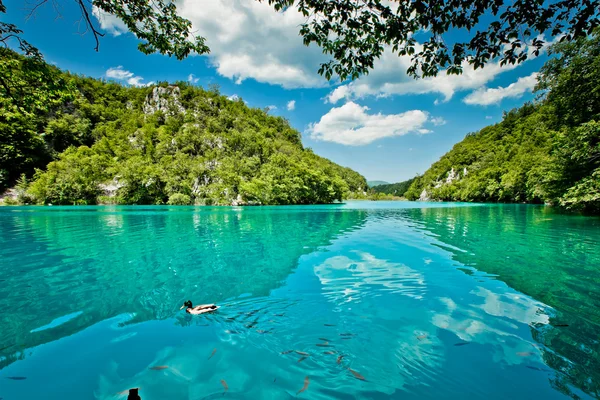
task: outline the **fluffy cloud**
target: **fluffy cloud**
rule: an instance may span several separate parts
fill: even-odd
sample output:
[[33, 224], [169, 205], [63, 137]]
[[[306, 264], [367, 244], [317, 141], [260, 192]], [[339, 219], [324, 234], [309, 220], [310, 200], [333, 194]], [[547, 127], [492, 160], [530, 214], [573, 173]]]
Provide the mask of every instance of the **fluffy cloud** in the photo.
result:
[[424, 134], [431, 132], [423, 127], [428, 120], [428, 114], [420, 110], [413, 110], [398, 114], [370, 114], [366, 112], [370, 109], [350, 101], [338, 108], [333, 108], [326, 114], [322, 116], [319, 122], [311, 124], [307, 131], [313, 139], [354, 146], [365, 145], [382, 138], [394, 136], [400, 136], [412, 133]]
[[128, 78], [133, 77], [134, 74], [130, 71], [124, 70], [122, 66], [117, 66], [119, 67], [109, 68], [106, 72], [106, 77], [111, 78], [119, 80], [124, 80]]
[[409, 56], [400, 57], [386, 50], [381, 59], [377, 60], [371, 73], [352, 82], [338, 87], [327, 96], [326, 101], [333, 104], [343, 99], [353, 100], [369, 96], [382, 97], [387, 97], [395, 95], [416, 94], [440, 94], [443, 101], [449, 101], [456, 92], [477, 89], [483, 86], [494, 79], [501, 73], [515, 68], [514, 64], [501, 67], [499, 63], [489, 63], [485, 68], [475, 70], [465, 62], [462, 75], [448, 75], [442, 71], [438, 76], [420, 79], [415, 79], [407, 75], [406, 71], [411, 63]]
[[139, 76], [135, 76], [132, 72], [126, 70], [121, 66], [110, 68], [105, 73], [107, 78], [115, 79], [117, 80], [124, 81], [128, 84], [134, 86], [148, 86], [153, 84], [154, 82], [143, 83], [143, 78]]
[[280, 85], [285, 88], [316, 87], [328, 85], [326, 80], [317, 74], [319, 63], [325, 58], [317, 46], [305, 47], [299, 34], [299, 25], [306, 20], [293, 6], [282, 12], [277, 12], [266, 2], [235, 0], [181, 0], [178, 6], [180, 15], [192, 21], [194, 33], [207, 38], [207, 45], [212, 49], [208, 56], [218, 73], [239, 83], [251, 78], [260, 82]]
[[520, 78], [515, 82], [506, 87], [488, 88], [480, 88], [466, 96], [463, 100], [464, 103], [471, 105], [477, 105], [486, 106], [499, 103], [501, 101], [506, 98], [519, 98], [525, 93], [530, 91], [533, 89], [537, 82], [538, 73], [536, 72], [528, 76]]
[[[381, 58], [375, 62], [374, 68], [369, 74], [349, 83], [339, 86], [326, 97], [326, 102], [334, 104], [343, 99], [351, 100], [363, 98], [368, 96], [383, 97], [408, 94], [441, 94], [441, 99], [435, 100], [435, 104], [448, 101], [458, 92], [476, 90], [482, 88], [502, 73], [516, 68], [520, 65], [509, 65], [501, 66], [499, 62], [491, 62], [483, 68], [475, 69], [465, 61], [463, 65], [463, 73], [459, 75], [448, 75], [442, 71], [438, 76], [421, 79], [414, 79], [405, 73], [411, 64], [410, 56], [399, 57], [391, 52], [388, 47], [384, 52]], [[547, 42], [541, 52], [545, 52], [548, 46], [560, 40], [560, 35]], [[535, 58], [533, 54], [533, 47], [528, 46], [526, 50], [530, 59]], [[416, 50], [420, 50], [421, 46], [417, 43]], [[538, 39], [546, 40], [542, 35]]]
[[441, 117], [433, 117], [435, 118], [431, 118], [431, 123], [435, 126], [441, 126], [446, 124], [448, 122]]
[[286, 107], [287, 107], [288, 112], [289, 111], [293, 111], [295, 108], [295, 100], [292, 100], [288, 102]]
[[195, 77], [195, 75], [194, 74], [190, 74], [187, 79], [187, 81], [193, 84], [197, 83], [199, 80], [199, 78]]
[[122, 34], [127, 32], [128, 30], [124, 23], [114, 15], [106, 13], [98, 8], [97, 6], [92, 6], [92, 13], [96, 18], [99, 22], [101, 28], [114, 36], [118, 36]]

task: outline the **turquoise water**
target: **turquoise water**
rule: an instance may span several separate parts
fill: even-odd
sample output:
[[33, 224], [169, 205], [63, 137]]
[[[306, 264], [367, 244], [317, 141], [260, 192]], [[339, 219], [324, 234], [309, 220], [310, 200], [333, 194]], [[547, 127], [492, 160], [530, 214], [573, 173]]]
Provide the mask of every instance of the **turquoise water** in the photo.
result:
[[[555, 214], [551, 209], [537, 206], [383, 202], [354, 202], [328, 206], [239, 208], [181, 207], [0, 207], [0, 397], [4, 399], [126, 399], [120, 392], [138, 386], [142, 399], [408, 399], [518, 399], [599, 398], [600, 392], [600, 219]], [[211, 315], [191, 316], [178, 309], [188, 298], [195, 303], [216, 302], [221, 310]]]

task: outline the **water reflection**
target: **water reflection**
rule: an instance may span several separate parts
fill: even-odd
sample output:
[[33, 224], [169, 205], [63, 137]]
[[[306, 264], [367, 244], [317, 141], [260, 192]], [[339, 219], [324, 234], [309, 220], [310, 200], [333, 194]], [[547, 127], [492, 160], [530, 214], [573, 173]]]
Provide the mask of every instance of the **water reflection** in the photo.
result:
[[[0, 271], [0, 327], [0, 368], [15, 360], [14, 352], [76, 332], [95, 323], [125, 312], [136, 313], [130, 323], [171, 318], [184, 300], [219, 302], [245, 294], [264, 296], [281, 284], [297, 264], [298, 257], [327, 245], [338, 235], [359, 228], [367, 215], [363, 212], [329, 212], [330, 208], [249, 209], [187, 208], [89, 208], [25, 208], [0, 210], [0, 257], [2, 264]], [[72, 313], [78, 313], [76, 318], [63, 321], [50, 329], [39, 328]], [[300, 232], [304, 233], [301, 241], [295, 239]]]
[[[513, 349], [517, 356], [505, 357], [511, 364], [533, 357], [541, 357], [546, 365], [559, 372], [551, 382], [557, 390], [575, 397], [573, 386], [595, 396], [600, 394], [600, 354], [598, 334], [600, 327], [600, 221], [596, 219], [552, 213], [548, 208], [516, 205], [499, 205], [490, 207], [419, 209], [405, 210], [404, 215], [453, 254], [453, 259], [463, 267], [472, 267], [507, 284], [514, 289], [531, 297], [499, 295], [480, 288], [477, 293], [485, 302], [478, 307], [487, 314], [512, 319], [530, 325], [531, 336], [536, 343], [531, 347], [523, 346]], [[446, 323], [455, 329], [463, 329], [463, 337], [468, 338], [470, 328], [458, 326], [451, 317]], [[473, 332], [484, 329], [481, 317]], [[451, 251], [457, 247], [468, 251]], [[464, 268], [464, 272], [473, 273], [469, 268]]]
[[[144, 400], [222, 398], [226, 381], [230, 398], [390, 399], [553, 398], [597, 396], [597, 285], [598, 271], [592, 265], [572, 265], [580, 261], [599, 264], [598, 225], [594, 220], [552, 215], [536, 207], [505, 206], [409, 209], [364, 203], [368, 207], [226, 209], [138, 208], [100, 213], [89, 207], [68, 215], [62, 213], [0, 214], [9, 224], [0, 234], [1, 254], [23, 264], [16, 276], [0, 268], [0, 279], [10, 279], [14, 292], [0, 286], [8, 332], [0, 331], [2, 341], [22, 343], [27, 355], [8, 349], [0, 375], [3, 397], [23, 391], [31, 398], [60, 399], [67, 384], [75, 397], [110, 399], [129, 387], [142, 387]], [[197, 317], [177, 312], [178, 305], [186, 299], [219, 301], [219, 313]], [[30, 303], [48, 303], [48, 315], [28, 305], [15, 293], [32, 293]], [[9, 376], [27, 376], [31, 385], [4, 380]], [[310, 388], [298, 394], [308, 375]]]

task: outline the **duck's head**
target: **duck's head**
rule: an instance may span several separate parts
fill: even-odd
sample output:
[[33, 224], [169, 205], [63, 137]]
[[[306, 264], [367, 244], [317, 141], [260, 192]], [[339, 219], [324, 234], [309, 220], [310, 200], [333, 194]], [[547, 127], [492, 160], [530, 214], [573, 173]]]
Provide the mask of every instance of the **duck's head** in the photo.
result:
[[184, 302], [183, 306], [179, 309], [189, 308], [192, 308], [193, 306], [191, 301], [189, 299], [188, 301]]

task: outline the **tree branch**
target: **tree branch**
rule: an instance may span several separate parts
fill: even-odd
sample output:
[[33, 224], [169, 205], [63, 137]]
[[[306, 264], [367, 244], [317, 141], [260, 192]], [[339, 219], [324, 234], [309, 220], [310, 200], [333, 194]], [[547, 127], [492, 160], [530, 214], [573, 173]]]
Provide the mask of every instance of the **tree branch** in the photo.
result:
[[77, 0], [78, 3], [82, 12], [84, 19], [85, 17], [86, 24], [93, 34], [96, 42], [95, 51], [98, 52], [99, 50], [99, 37], [103, 37], [104, 33], [100, 32], [94, 27], [93, 22], [92, 22], [88, 11], [83, 1], [84, 0]]

